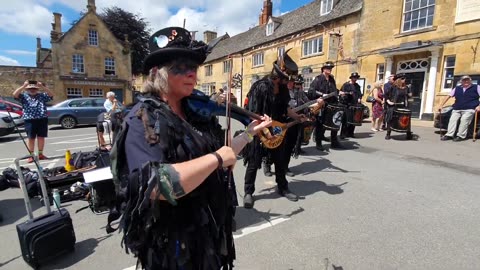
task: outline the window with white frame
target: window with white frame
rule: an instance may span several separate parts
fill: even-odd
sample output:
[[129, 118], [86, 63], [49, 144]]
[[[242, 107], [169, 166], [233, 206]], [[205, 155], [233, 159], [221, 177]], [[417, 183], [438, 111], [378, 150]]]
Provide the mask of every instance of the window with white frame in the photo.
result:
[[273, 34], [274, 30], [274, 22], [269, 22], [266, 26], [266, 35], [268, 36]]
[[205, 76], [212, 76], [213, 72], [213, 67], [212, 65], [208, 65], [204, 67], [205, 69]]
[[433, 25], [433, 21], [435, 5], [435, 0], [404, 0], [404, 5], [403, 24], [402, 31], [405, 32], [424, 28], [429, 27]]
[[319, 37], [314, 39], [308, 40], [303, 41], [303, 56], [307, 56], [319, 54], [323, 52], [323, 36]]
[[110, 57], [106, 57], [108, 58], [105, 58], [105, 75], [115, 75], [115, 62], [114, 58]]
[[384, 80], [385, 72], [385, 64], [381, 63], [383, 64], [377, 64], [376, 73], [376, 81], [382, 81]]
[[79, 54], [73, 54], [72, 57], [72, 72], [75, 73], [84, 73], [84, 62], [83, 55]]
[[66, 88], [67, 99], [78, 98], [79, 98], [83, 97], [82, 90], [81, 88]]
[[445, 56], [444, 61], [443, 82], [443, 91], [450, 91], [454, 86], [454, 77], [455, 65], [456, 57], [454, 56]]
[[321, 0], [321, 8], [320, 15], [324, 15], [329, 14], [333, 7], [333, 0]]
[[314, 77], [305, 77], [304, 80], [303, 88], [305, 91], [309, 91], [307, 90], [311, 87], [310, 86], [314, 79]]
[[278, 47], [277, 52], [277, 56], [280, 58], [282, 58], [285, 52], [285, 48], [283, 45], [282, 47]]
[[204, 83], [206, 84], [202, 84], [201, 87], [201, 91], [206, 94], [208, 95], [209, 94], [208, 91], [208, 84]]
[[253, 67], [256, 67], [264, 65], [264, 53], [262, 52], [260, 53], [255, 54], [251, 57], [253, 58], [252, 63], [253, 63]]
[[91, 88], [89, 90], [89, 97], [103, 97], [103, 89]]
[[98, 32], [96, 30], [90, 29], [88, 32], [88, 45], [93, 46], [98, 46]]
[[223, 61], [223, 73], [227, 73], [230, 72], [230, 71], [232, 67], [232, 61], [230, 60], [225, 60], [227, 61]]

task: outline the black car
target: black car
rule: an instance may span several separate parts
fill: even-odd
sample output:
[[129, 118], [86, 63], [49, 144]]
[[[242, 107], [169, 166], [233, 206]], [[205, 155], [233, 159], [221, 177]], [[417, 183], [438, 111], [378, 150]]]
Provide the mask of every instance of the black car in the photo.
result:
[[[434, 127], [438, 129], [440, 129], [446, 131], [448, 128], [449, 121], [453, 110], [453, 106], [449, 106], [442, 108], [442, 109], [440, 113], [436, 113], [434, 119]], [[474, 124], [474, 120], [473, 120], [470, 125], [468, 129], [467, 136], [467, 138], [472, 138], [473, 136]], [[479, 136], [479, 128], [480, 119], [477, 119], [477, 139]], [[457, 126], [458, 128], [458, 123]]]

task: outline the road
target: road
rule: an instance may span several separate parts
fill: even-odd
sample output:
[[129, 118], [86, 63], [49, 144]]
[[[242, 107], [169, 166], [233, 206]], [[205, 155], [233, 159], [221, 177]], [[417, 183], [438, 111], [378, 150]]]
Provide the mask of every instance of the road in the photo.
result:
[[[301, 196], [301, 200], [295, 203], [280, 197], [274, 191], [274, 178], [258, 173], [255, 209], [249, 210], [239, 207], [236, 214], [238, 229], [235, 233], [237, 252], [236, 269], [258, 270], [262, 269], [306, 269], [311, 270], [337, 269], [480, 269], [480, 236], [478, 232], [480, 200], [479, 165], [480, 142], [442, 142], [432, 128], [415, 126], [416, 141], [403, 141], [403, 135], [394, 133], [390, 141], [384, 141], [385, 132], [371, 133], [369, 123], [356, 130], [357, 138], [344, 141], [350, 150], [318, 152], [312, 143], [304, 147], [306, 153], [291, 162], [291, 170], [298, 175], [289, 178], [291, 190]], [[134, 269], [135, 259], [130, 255], [126, 255], [120, 246], [120, 234], [105, 235], [106, 215], [94, 215], [88, 210], [74, 212], [87, 204], [81, 200], [65, 204], [72, 216], [77, 238], [76, 251], [46, 266], [42, 269], [96, 269], [111, 270]], [[20, 189], [10, 189], [0, 193], [0, 207], [5, 219], [0, 225], [0, 268], [5, 269], [28, 269], [21, 256], [15, 226], [26, 219]], [[93, 150], [97, 144], [93, 126], [72, 130], [52, 129], [45, 153], [49, 155], [63, 154], [66, 149], [74, 151]], [[27, 153], [16, 135], [0, 139], [0, 168], [10, 166], [12, 158]], [[234, 171], [239, 196], [243, 195], [244, 166], [239, 161]], [[43, 210], [38, 202], [34, 200], [35, 215], [41, 214]], [[41, 162], [46, 166], [61, 164], [64, 160]]]

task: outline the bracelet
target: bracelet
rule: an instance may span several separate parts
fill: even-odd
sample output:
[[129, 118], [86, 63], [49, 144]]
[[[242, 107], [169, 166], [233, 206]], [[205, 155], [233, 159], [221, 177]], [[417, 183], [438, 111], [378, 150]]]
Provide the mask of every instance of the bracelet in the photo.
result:
[[247, 131], [244, 131], [244, 134], [246, 134], [248, 138], [248, 142], [251, 142], [253, 140], [254, 136]]
[[223, 160], [221, 156], [216, 152], [212, 152], [211, 154], [212, 154], [217, 158], [218, 162], [218, 169], [223, 169]]

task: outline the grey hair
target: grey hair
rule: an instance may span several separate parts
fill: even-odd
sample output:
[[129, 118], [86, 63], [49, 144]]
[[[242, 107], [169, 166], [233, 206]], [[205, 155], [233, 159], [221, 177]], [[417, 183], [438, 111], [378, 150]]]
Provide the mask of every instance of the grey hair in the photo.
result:
[[114, 98], [115, 94], [115, 93], [111, 91], [110, 91], [106, 93], [106, 97], [108, 98], [113, 96]]
[[168, 92], [168, 73], [169, 67], [165, 66], [164, 66], [159, 69], [155, 67], [150, 70], [149, 75], [142, 88], [140, 92], [145, 94], [148, 93], [159, 96], [162, 95], [166, 95]]

